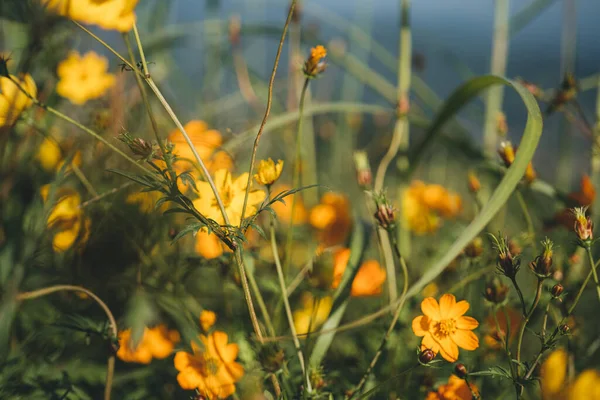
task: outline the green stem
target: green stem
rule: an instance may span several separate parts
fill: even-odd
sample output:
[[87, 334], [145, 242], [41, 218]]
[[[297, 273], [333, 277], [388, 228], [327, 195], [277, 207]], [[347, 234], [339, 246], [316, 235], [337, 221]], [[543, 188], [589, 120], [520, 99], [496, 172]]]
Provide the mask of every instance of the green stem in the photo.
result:
[[361, 391], [365, 384], [369, 376], [379, 359], [399, 318], [402, 309], [406, 299], [406, 294], [408, 290], [408, 269], [405, 260], [401, 254], [396, 240], [394, 235], [388, 235], [392, 237], [393, 248], [399, 260], [403, 273], [404, 280], [403, 289], [400, 298], [389, 327], [384, 336], [376, 353], [371, 362], [367, 370], [358, 384], [355, 389], [351, 391], [350, 399]]
[[[302, 155], [301, 148], [302, 130], [304, 106], [307, 89], [311, 80], [306, 77], [301, 91], [299, 105], [299, 117], [297, 126], [296, 141], [296, 151], [294, 167], [293, 180], [292, 188], [296, 188], [299, 187], [300, 181], [300, 170]], [[291, 263], [291, 258], [293, 239], [293, 234], [295, 225], [294, 221], [297, 198], [301, 193], [296, 193], [293, 197], [291, 207], [290, 224], [287, 235], [286, 242], [286, 257], [284, 267], [284, 272], [288, 271]]]
[[524, 317], [527, 315], [526, 306], [524, 298], [521, 290], [516, 280], [516, 277], [512, 277], [511, 280], [518, 294], [522, 308], [522, 312]]
[[589, 245], [586, 249], [590, 266], [591, 271], [596, 285], [596, 289], [599, 301], [600, 301], [600, 284], [595, 266], [595, 264], [591, 250], [592, 249]]
[[271, 247], [273, 254], [283, 301], [286, 314], [289, 326], [297, 353], [302, 372], [306, 379], [307, 388], [307, 392], [311, 393], [312, 389], [310, 379], [305, 366], [305, 361], [295, 327], [291, 307], [289, 301], [283, 270], [279, 256], [275, 234], [274, 218], [272, 218], [270, 226], [270, 235]]
[[246, 271], [250, 287], [256, 299], [256, 301], [264, 319], [266, 328], [269, 335], [275, 335], [275, 331], [267, 308], [264, 300], [252, 271]]
[[[541, 295], [543, 284], [543, 279], [538, 279], [536, 294], [529, 312], [526, 315], [524, 321], [523, 321], [518, 335], [517, 348], [517, 352], [516, 359], [519, 363], [521, 359], [521, 351], [522, 343], [526, 326], [534, 312], [539, 302]], [[517, 364], [517, 372], [519, 372], [519, 367]], [[508, 326], [509, 321], [507, 321]]]
[[251, 294], [247, 277], [245, 265], [243, 261], [242, 253], [239, 245], [234, 254], [236, 262], [239, 268], [241, 282], [243, 291], [248, 308], [250, 317], [254, 331], [260, 343], [264, 343], [264, 337], [259, 324]]

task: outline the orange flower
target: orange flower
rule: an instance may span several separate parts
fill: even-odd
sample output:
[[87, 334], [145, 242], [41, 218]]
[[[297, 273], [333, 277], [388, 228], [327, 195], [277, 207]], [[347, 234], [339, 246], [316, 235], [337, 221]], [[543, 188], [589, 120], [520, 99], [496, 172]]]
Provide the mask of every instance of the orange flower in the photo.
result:
[[[292, 194], [284, 198], [285, 204], [278, 201], [271, 206], [277, 215], [278, 220], [284, 224], [289, 225], [292, 218], [292, 205], [296, 194]], [[300, 225], [305, 223], [307, 218], [307, 212], [301, 196], [297, 197], [295, 206], [293, 223], [296, 225]], [[271, 192], [277, 195], [292, 188], [286, 185], [279, 185], [278, 187]]]
[[472, 383], [470, 383], [471, 388], [467, 385], [466, 381], [454, 375], [450, 375], [447, 384], [440, 386], [436, 392], [429, 392], [425, 400], [471, 400], [473, 397], [471, 390], [477, 395], [478, 395], [478, 388]]
[[458, 215], [462, 208], [462, 198], [457, 194], [449, 191], [441, 185], [435, 184], [428, 185], [421, 181], [417, 180], [412, 182], [410, 187], [405, 191], [402, 201], [402, 216], [407, 226], [414, 232], [418, 234], [430, 233], [436, 231], [441, 224], [439, 217], [448, 218], [452, 218]]
[[350, 208], [350, 204], [346, 196], [338, 193], [328, 192], [322, 196], [320, 204], [311, 209], [309, 219], [312, 226], [318, 230], [318, 236], [321, 246], [326, 248], [342, 244], [345, 242], [351, 228], [352, 222]]
[[212, 311], [208, 310], [203, 310], [200, 315], [200, 318], [199, 318], [202, 329], [206, 332], [215, 324], [216, 320], [216, 315], [217, 314]]
[[239, 351], [238, 344], [228, 343], [228, 335], [224, 332], [216, 331], [209, 336], [199, 335], [200, 340], [204, 346], [201, 350], [193, 340], [191, 344], [193, 354], [182, 351], [176, 353], [174, 360], [174, 366], [178, 370], [177, 381], [182, 388], [188, 390], [197, 389], [200, 394], [210, 399], [225, 399], [236, 392], [235, 383], [241, 379], [245, 372], [243, 367], [235, 361]]
[[136, 348], [132, 348], [131, 337], [131, 330], [129, 329], [119, 332], [118, 338], [120, 347], [117, 353], [118, 358], [126, 362], [132, 362], [136, 363], [149, 364], [153, 358], [162, 359], [168, 357], [172, 352], [175, 344], [181, 340], [178, 332], [174, 330], [168, 330], [165, 325], [159, 325], [153, 328], [144, 328], [144, 333], [139, 343]]
[[[367, 260], [361, 265], [352, 283], [351, 290], [351, 296], [372, 296], [382, 294], [382, 286], [386, 279], [386, 272], [376, 260]], [[350, 249], [345, 248], [335, 252], [334, 257], [334, 267], [332, 287], [334, 289], [338, 287], [341, 281], [350, 257]]]
[[124, 32], [131, 30], [136, 19], [134, 10], [139, 0], [42, 0], [42, 2], [49, 10], [62, 16], [67, 17], [85, 24], [95, 24], [104, 29], [114, 29]]
[[458, 359], [459, 347], [468, 350], [474, 350], [479, 347], [479, 341], [476, 335], [471, 331], [479, 325], [476, 319], [464, 315], [469, 308], [469, 303], [464, 300], [457, 303], [454, 294], [444, 294], [440, 299], [439, 303], [432, 297], [425, 298], [421, 304], [421, 309], [424, 315], [414, 318], [412, 322], [412, 328], [415, 335], [422, 337], [421, 349], [430, 349], [436, 353], [440, 352], [443, 358], [450, 362], [454, 362]]
[[194, 238], [196, 239], [195, 246], [195, 251], [202, 256], [207, 259], [213, 259], [221, 256], [224, 251], [224, 247], [219, 238], [215, 234], [211, 233], [210, 234], [204, 230], [199, 230]]

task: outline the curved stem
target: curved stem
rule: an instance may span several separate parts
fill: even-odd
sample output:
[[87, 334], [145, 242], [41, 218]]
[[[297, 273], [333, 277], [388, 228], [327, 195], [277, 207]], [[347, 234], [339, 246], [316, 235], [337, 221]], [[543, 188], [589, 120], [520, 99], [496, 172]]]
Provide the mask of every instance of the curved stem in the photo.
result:
[[[300, 94], [299, 109], [299, 116], [296, 135], [296, 144], [295, 142], [296, 149], [293, 179], [292, 188], [298, 188], [300, 184], [300, 171], [302, 155], [301, 146], [302, 130], [304, 106], [307, 89], [309, 85], [310, 79], [306, 78]], [[293, 197], [291, 207], [290, 220], [290, 224], [287, 235], [286, 242], [286, 257], [284, 267], [284, 271], [287, 271], [291, 262], [291, 258], [293, 239], [295, 211], [296, 208], [297, 198], [301, 193], [296, 193]]]
[[283, 270], [279, 256], [275, 234], [274, 217], [272, 217], [270, 227], [270, 235], [271, 247], [275, 263], [284, 306], [289, 326], [297, 353], [302, 372], [306, 379], [308, 393], [312, 392], [312, 389], [309, 376], [305, 366], [305, 362], [300, 342], [298, 338], [294, 323], [293, 316], [289, 301]]
[[406, 294], [408, 290], [408, 269], [405, 261], [399, 250], [398, 244], [395, 235], [388, 235], [392, 237], [392, 241], [393, 247], [398, 258], [403, 272], [404, 281], [403, 288], [398, 305], [395, 310], [391, 323], [382, 340], [378, 349], [367, 370], [358, 384], [355, 389], [351, 391], [350, 399], [361, 391], [369, 376], [379, 359], [391, 334], [392, 333], [399, 318], [401, 311], [406, 299]]
[[[109, 321], [112, 336], [111, 340], [118, 337], [118, 331], [116, 321], [108, 306], [96, 295], [91, 291], [80, 286], [70, 285], [57, 285], [48, 287], [28, 292], [18, 293], [15, 298], [20, 301], [33, 299], [57, 292], [62, 291], [72, 291], [84, 293], [94, 300], [104, 311]], [[104, 400], [110, 400], [111, 394], [113, 375], [114, 375], [115, 357], [112, 353], [107, 360], [107, 374], [105, 383]]]
[[274, 82], [285, 37], [291, 20], [293, 15], [296, 3], [296, 0], [292, 0], [289, 9], [288, 14], [279, 43], [273, 68], [268, 87], [268, 92], [267, 105], [264, 116], [255, 139], [250, 162], [248, 179], [244, 199], [241, 215], [241, 220], [244, 219], [247, 206], [247, 202], [252, 179], [255, 160], [259, 142], [265, 125], [271, 110], [272, 100], [272, 94]]

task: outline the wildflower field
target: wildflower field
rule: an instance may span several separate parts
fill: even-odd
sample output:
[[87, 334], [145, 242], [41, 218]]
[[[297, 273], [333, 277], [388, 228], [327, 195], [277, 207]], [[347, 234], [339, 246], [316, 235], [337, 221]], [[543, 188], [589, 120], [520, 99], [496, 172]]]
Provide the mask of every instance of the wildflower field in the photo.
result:
[[[563, 71], [553, 87], [542, 87], [533, 76], [507, 76], [507, 59], [512, 37], [559, 0], [494, 1], [487, 75], [475, 74], [461, 63], [461, 77], [446, 95], [437, 94], [424, 77], [428, 64], [414, 46], [411, 0], [397, 0], [391, 13], [397, 13], [395, 36], [383, 45], [359, 24], [320, 6], [319, 2], [247, 0], [239, 12], [240, 1], [114, 0], [0, 0], [0, 399], [159, 399], [418, 399], [437, 400], [501, 399], [600, 400], [600, 298], [597, 188], [600, 183], [600, 75], [579, 76], [571, 61], [575, 51], [568, 39], [578, 28], [572, 21], [552, 29], [563, 33]], [[172, 23], [170, 8], [182, 7], [190, 15], [202, 8], [198, 21]], [[247, 20], [245, 12], [266, 7], [275, 13], [263, 24]], [[384, 12], [391, 2], [372, 1], [358, 10]], [[548, 129], [560, 132], [560, 146], [548, 151]], [[576, 2], [564, 0], [566, 16]]]

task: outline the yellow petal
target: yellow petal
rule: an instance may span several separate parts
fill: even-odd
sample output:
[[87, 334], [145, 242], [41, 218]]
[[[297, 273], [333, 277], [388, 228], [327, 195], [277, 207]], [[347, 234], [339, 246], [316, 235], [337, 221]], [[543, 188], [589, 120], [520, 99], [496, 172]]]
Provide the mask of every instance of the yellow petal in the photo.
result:
[[423, 300], [421, 304], [421, 309], [423, 314], [436, 321], [438, 321], [441, 319], [440, 314], [440, 308], [436, 299], [432, 297], [428, 297]]
[[474, 350], [479, 347], [479, 340], [477, 336], [473, 332], [469, 330], [465, 330], [457, 329], [452, 336], [452, 340], [461, 348], [468, 350]]
[[440, 318], [443, 319], [451, 318], [451, 314], [456, 303], [456, 299], [454, 295], [450, 294], [445, 294], [439, 299]]
[[419, 316], [415, 318], [414, 318], [412, 322], [412, 327], [413, 333], [417, 336], [424, 336], [429, 333], [430, 323], [429, 324], [430, 320], [427, 316]]

